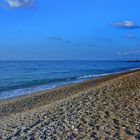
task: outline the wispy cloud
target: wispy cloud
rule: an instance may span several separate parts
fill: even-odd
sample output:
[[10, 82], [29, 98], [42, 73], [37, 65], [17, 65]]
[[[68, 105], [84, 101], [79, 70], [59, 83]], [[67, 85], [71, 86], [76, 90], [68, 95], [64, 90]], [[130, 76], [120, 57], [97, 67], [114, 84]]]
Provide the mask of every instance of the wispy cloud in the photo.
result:
[[136, 39], [136, 37], [132, 34], [126, 34], [124, 37], [127, 39]]
[[89, 44], [86, 46], [91, 47], [96, 47], [96, 45], [94, 44]]
[[112, 42], [113, 42], [113, 39], [109, 38], [103, 38], [99, 40], [102, 40], [100, 41]]
[[64, 42], [64, 43], [69, 44], [73, 44], [73, 42], [68, 40], [67, 40], [65, 41]]
[[47, 39], [60, 41], [64, 39], [63, 38], [58, 36], [50, 36], [52, 37], [48, 37]]
[[134, 55], [140, 55], [140, 51], [138, 50], [134, 51], [131, 51], [119, 52], [118, 53], [119, 56], [123, 56]]
[[20, 8], [28, 6], [34, 1], [32, 0], [3, 0], [3, 2], [0, 2], [0, 5], [5, 7], [14, 8]]
[[121, 22], [117, 22], [110, 24], [114, 27], [122, 28], [133, 29], [140, 28], [140, 26], [136, 25], [133, 21], [125, 21]]
[[75, 44], [79, 47], [80, 47], [84, 44], [80, 43]]

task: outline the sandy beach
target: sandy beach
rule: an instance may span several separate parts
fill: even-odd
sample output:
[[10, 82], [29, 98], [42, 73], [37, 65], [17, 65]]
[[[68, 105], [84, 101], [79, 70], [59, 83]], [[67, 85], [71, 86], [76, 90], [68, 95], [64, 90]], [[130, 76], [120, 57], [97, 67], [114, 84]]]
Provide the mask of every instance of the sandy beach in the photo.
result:
[[0, 139], [5, 140], [45, 140], [140, 140], [140, 70], [134, 70], [134, 71], [111, 75], [96, 79], [91, 80], [81, 83], [75, 84], [46, 91], [39, 93], [28, 95], [7, 100], [0, 100]]

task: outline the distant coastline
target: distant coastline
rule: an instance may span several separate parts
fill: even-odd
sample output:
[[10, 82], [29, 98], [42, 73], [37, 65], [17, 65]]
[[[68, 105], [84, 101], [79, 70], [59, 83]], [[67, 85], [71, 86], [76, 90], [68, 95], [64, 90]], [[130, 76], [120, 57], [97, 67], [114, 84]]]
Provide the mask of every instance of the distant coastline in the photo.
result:
[[129, 60], [126, 62], [140, 62], [140, 60]]

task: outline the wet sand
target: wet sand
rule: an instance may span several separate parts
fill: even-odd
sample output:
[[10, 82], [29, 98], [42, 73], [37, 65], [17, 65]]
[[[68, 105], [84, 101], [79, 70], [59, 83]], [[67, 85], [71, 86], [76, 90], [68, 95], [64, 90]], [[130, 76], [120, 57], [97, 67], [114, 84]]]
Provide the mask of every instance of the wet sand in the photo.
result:
[[63, 87], [51, 90], [12, 99], [4, 101], [0, 101], [0, 139], [16, 139], [20, 140], [25, 139], [59, 140], [82, 140], [80, 139], [87, 140], [120, 140], [140, 140], [140, 73], [139, 69], [134, 71], [124, 73], [107, 76], [95, 80], [91, 80], [81, 83]]

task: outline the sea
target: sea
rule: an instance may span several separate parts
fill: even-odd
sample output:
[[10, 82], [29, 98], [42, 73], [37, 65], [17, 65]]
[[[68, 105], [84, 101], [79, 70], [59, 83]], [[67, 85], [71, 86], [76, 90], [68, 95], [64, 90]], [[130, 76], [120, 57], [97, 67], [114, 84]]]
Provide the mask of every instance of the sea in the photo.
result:
[[62, 86], [75, 83], [78, 83], [86, 80], [93, 79], [116, 73], [119, 73], [140, 68], [140, 63], [138, 62], [116, 61], [0, 61], [0, 99], [6, 99], [24, 95], [38, 92], [51, 89]]

